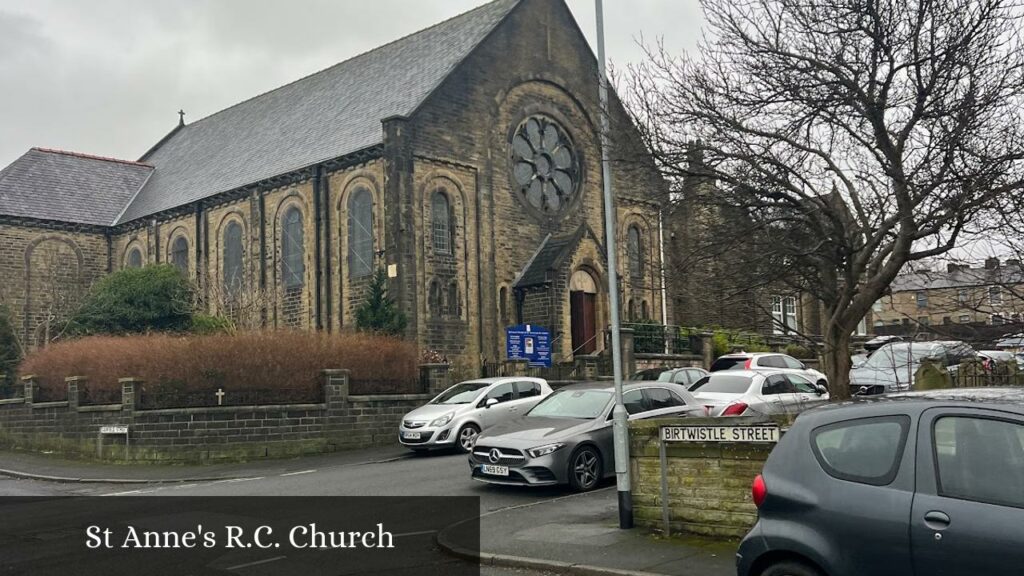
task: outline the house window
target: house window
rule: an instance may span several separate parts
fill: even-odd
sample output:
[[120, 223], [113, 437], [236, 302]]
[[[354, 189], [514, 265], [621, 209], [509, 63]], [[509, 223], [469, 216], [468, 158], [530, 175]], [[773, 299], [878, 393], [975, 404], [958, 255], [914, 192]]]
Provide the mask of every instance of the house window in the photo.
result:
[[874, 327], [876, 328], [880, 328], [884, 326], [884, 321], [880, 320], [876, 320], [875, 322], [874, 320]]
[[292, 207], [286, 213], [283, 220], [282, 233], [282, 269], [283, 281], [285, 288], [294, 288], [303, 286], [305, 279], [304, 244], [304, 231], [301, 212], [297, 207]]
[[957, 291], [958, 304], [961, 306], [964, 306], [968, 304], [969, 300], [969, 293], [967, 289], [962, 288]]
[[917, 323], [921, 326], [928, 326], [930, 322], [929, 317], [923, 316], [917, 318]]
[[171, 257], [171, 262], [178, 270], [187, 275], [189, 271], [189, 264], [188, 241], [183, 237], [180, 236], [172, 242]]
[[993, 286], [988, 288], [989, 297], [989, 301], [990, 305], [1002, 305], [1002, 296], [1001, 291], [999, 286]]
[[796, 299], [794, 296], [773, 296], [772, 301], [773, 332], [777, 334], [785, 333], [797, 330], [797, 322]]
[[223, 285], [226, 295], [235, 296], [244, 289], [243, 259], [243, 232], [242, 227], [238, 222], [232, 221], [227, 225], [223, 234]]
[[962, 323], [969, 323], [971, 319], [969, 315], [960, 315], [959, 318], [959, 322]]
[[882, 300], [877, 300], [873, 305], [873, 310], [876, 312], [882, 312], [883, 310], [883, 304]]
[[946, 325], [953, 323], [951, 317], [943, 317], [943, 324]]
[[630, 276], [634, 281], [641, 279], [643, 274], [642, 249], [640, 229], [636, 226], [632, 226], [628, 229], [627, 238], [627, 253]]
[[439, 317], [442, 315], [441, 304], [442, 306], [440, 286], [437, 280], [432, 280], [429, 285], [427, 306], [429, 312], [432, 317]]
[[457, 281], [452, 281], [449, 285], [447, 293], [447, 313], [449, 317], [457, 318], [461, 316], [460, 298], [459, 291], [459, 287]]
[[927, 292], [923, 291], [918, 291], [916, 294], [916, 303], [918, 308], [928, 308], [928, 296]]
[[1000, 314], [993, 314], [991, 317], [991, 325], [1001, 325], [1005, 323], [1004, 317]]
[[433, 249], [436, 254], [452, 254], [451, 218], [450, 204], [447, 195], [442, 191], [438, 191], [433, 196], [431, 209], [432, 213], [432, 233]]
[[141, 268], [143, 261], [141, 250], [138, 248], [133, 248], [129, 253], [127, 259], [127, 268]]
[[366, 188], [358, 188], [351, 196], [348, 203], [348, 236], [349, 246], [348, 251], [350, 276], [354, 278], [369, 276], [373, 270], [374, 243], [373, 232], [372, 196]]
[[867, 335], [867, 318], [863, 318], [858, 324], [855, 334], [859, 336]]

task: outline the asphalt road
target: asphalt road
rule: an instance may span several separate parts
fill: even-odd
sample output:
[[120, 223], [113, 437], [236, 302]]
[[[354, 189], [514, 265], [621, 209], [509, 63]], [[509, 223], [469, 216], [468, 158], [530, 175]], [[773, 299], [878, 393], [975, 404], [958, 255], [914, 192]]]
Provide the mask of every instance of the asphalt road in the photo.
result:
[[[479, 496], [483, 513], [526, 505], [568, 494], [568, 489], [556, 488], [532, 489], [486, 485], [471, 479], [465, 455], [448, 452], [417, 455], [392, 448], [361, 452], [359, 459], [322, 457], [285, 461], [257, 463], [243, 469], [244, 477], [228, 480], [202, 482], [140, 485], [64, 483], [0, 477], [0, 496], [51, 496], [56, 495], [135, 496], [454, 496]], [[481, 573], [487, 576], [503, 576], [507, 575], [538, 576], [540, 572], [489, 567], [483, 567]]]

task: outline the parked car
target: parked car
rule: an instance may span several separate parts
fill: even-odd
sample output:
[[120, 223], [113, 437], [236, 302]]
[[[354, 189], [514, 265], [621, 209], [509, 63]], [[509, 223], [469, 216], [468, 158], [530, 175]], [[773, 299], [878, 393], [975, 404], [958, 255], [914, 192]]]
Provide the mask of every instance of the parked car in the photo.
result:
[[757, 370], [730, 370], [713, 373], [690, 389], [698, 401], [708, 408], [709, 416], [734, 416], [760, 414], [794, 414], [829, 401], [829, 396], [826, 387], [813, 382], [804, 375], [794, 371], [761, 369]]
[[689, 388], [694, 384], [710, 373], [702, 368], [692, 367], [678, 367], [676, 368], [660, 368], [648, 369], [637, 372], [632, 379], [634, 381], [652, 381], [669, 382], [679, 384]]
[[[570, 385], [560, 389], [546, 398], [523, 417], [489, 429], [480, 435], [469, 459], [472, 479], [493, 484], [538, 486], [568, 484], [576, 491], [586, 491], [594, 488], [602, 478], [614, 474], [612, 419], [614, 403], [614, 385], [608, 381]], [[684, 387], [671, 383], [634, 382], [623, 384], [623, 401], [630, 419], [672, 415], [705, 415], [705, 410]]]
[[753, 499], [758, 509], [758, 521], [741, 543], [737, 553], [738, 576], [929, 576], [934, 575], [963, 576], [1020, 573], [1024, 560], [1024, 455], [1024, 390], [970, 388], [900, 394], [816, 409], [801, 415], [773, 450], [753, 486]]
[[954, 374], [960, 363], [965, 359], [978, 357], [971, 345], [958, 341], [933, 341], [931, 342], [904, 342], [888, 344], [874, 352], [863, 366], [850, 370], [851, 393], [858, 395], [871, 395], [913, 390], [915, 375], [923, 360], [928, 359], [934, 360]]
[[893, 335], [882, 335], [871, 339], [864, 343], [863, 347], [869, 354], [888, 344], [890, 344], [904, 341], [904, 337]]
[[399, 427], [399, 439], [401, 444], [415, 451], [424, 451], [434, 448], [455, 447], [464, 452], [469, 452], [480, 432], [504, 421], [518, 417], [527, 412], [545, 397], [551, 394], [552, 390], [545, 380], [539, 378], [517, 377], [503, 377], [465, 381], [448, 388], [425, 405], [410, 412], [403, 417]]
[[864, 365], [868, 360], [871, 354], [867, 353], [860, 353], [851, 355], [851, 368], [858, 368]]
[[714, 361], [710, 368], [710, 372], [716, 372], [726, 370], [751, 370], [765, 368], [789, 371], [801, 374], [816, 384], [827, 386], [827, 377], [821, 372], [810, 368], [799, 360], [788, 355], [775, 353], [734, 353], [721, 356]]
[[1017, 364], [1017, 357], [1012, 353], [1007, 351], [979, 351], [978, 356], [981, 360], [986, 371], [992, 371], [996, 363]]

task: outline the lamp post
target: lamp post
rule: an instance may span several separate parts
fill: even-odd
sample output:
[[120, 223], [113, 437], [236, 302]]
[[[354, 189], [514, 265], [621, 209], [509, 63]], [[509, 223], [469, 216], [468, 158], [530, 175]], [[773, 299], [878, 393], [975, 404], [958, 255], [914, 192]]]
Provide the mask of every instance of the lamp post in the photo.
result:
[[611, 338], [615, 393], [615, 405], [613, 411], [614, 452], [620, 529], [633, 528], [633, 521], [629, 465], [628, 420], [622, 397], [622, 364], [620, 338], [620, 319], [615, 218], [609, 158], [609, 135], [608, 86], [605, 65], [603, 7], [602, 0], [595, 0], [598, 58], [600, 114], [600, 130], [602, 173], [604, 200], [606, 247], [607, 248]]

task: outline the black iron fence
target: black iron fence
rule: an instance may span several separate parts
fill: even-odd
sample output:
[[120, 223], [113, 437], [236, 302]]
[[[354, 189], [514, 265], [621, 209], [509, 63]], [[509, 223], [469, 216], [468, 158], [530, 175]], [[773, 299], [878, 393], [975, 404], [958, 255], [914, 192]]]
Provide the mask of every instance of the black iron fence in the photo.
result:
[[626, 323], [621, 326], [633, 330], [633, 348], [635, 353], [667, 354], [688, 354], [692, 353], [691, 337], [692, 333], [691, 329], [678, 326], [649, 323]]
[[541, 378], [551, 381], [557, 381], [582, 380], [583, 376], [582, 366], [574, 362], [558, 363], [549, 367], [537, 366], [517, 367], [510, 363], [502, 362], [485, 362], [482, 371], [483, 377], [498, 377], [523, 376]]

